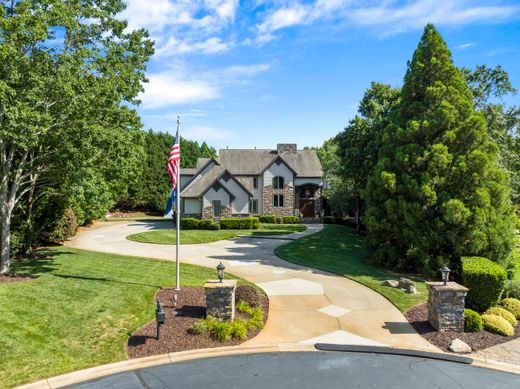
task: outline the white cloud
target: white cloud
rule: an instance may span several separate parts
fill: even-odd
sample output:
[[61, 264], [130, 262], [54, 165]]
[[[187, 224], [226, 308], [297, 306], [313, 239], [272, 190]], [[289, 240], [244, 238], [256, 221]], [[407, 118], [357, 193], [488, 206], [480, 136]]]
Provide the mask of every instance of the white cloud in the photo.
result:
[[183, 131], [183, 135], [189, 139], [194, 140], [206, 141], [227, 140], [233, 138], [233, 133], [229, 131], [219, 129], [211, 127], [201, 126], [187, 126]]
[[258, 26], [258, 30], [263, 34], [275, 31], [279, 29], [300, 24], [308, 14], [307, 8], [299, 4], [297, 4], [291, 7], [283, 8], [278, 9], [271, 13], [265, 21]]
[[164, 72], [153, 74], [148, 76], [149, 82], [144, 85], [145, 92], [139, 96], [142, 101], [143, 107], [151, 109], [161, 108], [178, 104], [193, 103], [217, 98], [219, 95], [218, 89], [213, 85], [203, 80], [185, 80], [177, 78], [172, 72]]
[[259, 64], [257, 65], [243, 66], [241, 65], [231, 66], [224, 69], [222, 73], [233, 76], [252, 76], [262, 72], [264, 72], [270, 69], [270, 64]]
[[211, 37], [203, 41], [196, 42], [180, 41], [173, 36], [171, 36], [165, 44], [158, 47], [155, 54], [158, 57], [167, 57], [182, 54], [192, 53], [195, 52], [207, 54], [216, 54], [228, 51], [230, 48], [230, 44], [223, 42], [219, 37]]
[[475, 43], [473, 42], [470, 42], [466, 43], [455, 46], [455, 49], [460, 50], [464, 50], [469, 48], [475, 46]]

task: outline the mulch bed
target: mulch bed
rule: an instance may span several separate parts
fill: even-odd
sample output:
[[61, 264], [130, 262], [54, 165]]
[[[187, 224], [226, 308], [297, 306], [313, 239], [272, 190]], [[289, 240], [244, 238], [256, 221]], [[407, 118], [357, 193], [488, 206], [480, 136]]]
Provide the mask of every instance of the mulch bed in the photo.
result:
[[0, 284], [5, 283], [16, 282], [20, 282], [34, 280], [35, 278], [36, 277], [26, 275], [8, 274], [6, 275], [0, 275]]
[[520, 324], [515, 327], [515, 333], [512, 337], [507, 337], [491, 333], [487, 331], [483, 330], [479, 332], [467, 333], [460, 333], [451, 331], [441, 332], [436, 331], [431, 325], [428, 320], [428, 308], [427, 303], [423, 303], [412, 308], [404, 314], [407, 319], [417, 332], [427, 340], [444, 351], [450, 352], [448, 348], [454, 339], [458, 338], [470, 346], [473, 351], [481, 350], [501, 343], [507, 342], [520, 337]]
[[[205, 290], [201, 287], [183, 287], [178, 295], [176, 316], [174, 312], [173, 299], [174, 289], [161, 289], [156, 294], [155, 299], [160, 301], [166, 314], [165, 324], [161, 326], [159, 342], [156, 338], [156, 324], [155, 320], [142, 327], [132, 334], [127, 343], [126, 348], [127, 355], [130, 359], [175, 352], [196, 349], [238, 345], [256, 336], [260, 330], [249, 330], [247, 340], [231, 340], [222, 343], [214, 340], [206, 333], [196, 335], [188, 333], [188, 328], [195, 322], [204, 318], [206, 309], [205, 302]], [[261, 294], [261, 306], [264, 312], [266, 322], [269, 303], [267, 296]], [[236, 316], [247, 318], [247, 316], [237, 311]]]

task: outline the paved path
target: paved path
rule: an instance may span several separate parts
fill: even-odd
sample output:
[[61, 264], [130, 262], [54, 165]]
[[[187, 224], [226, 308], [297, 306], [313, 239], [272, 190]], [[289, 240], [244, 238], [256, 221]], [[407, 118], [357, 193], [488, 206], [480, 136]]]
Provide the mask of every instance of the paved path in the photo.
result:
[[118, 374], [69, 387], [79, 389], [116, 388], [136, 389], [151, 388], [191, 388], [200, 387], [223, 388], [316, 388], [320, 387], [333, 388], [435, 388], [439, 389], [464, 388], [489, 388], [516, 389], [520, 387], [520, 376], [512, 374], [450, 362], [413, 357], [371, 354], [331, 352], [294, 353], [257, 354], [203, 359], [151, 367]]
[[[243, 237], [211, 243], [180, 246], [181, 262], [214, 268], [221, 260], [230, 273], [257, 284], [265, 290], [269, 297], [270, 303], [268, 322], [259, 335], [248, 341], [246, 345], [285, 343], [314, 344], [318, 342], [327, 343], [386, 346], [433, 351], [440, 351], [416, 333], [403, 316], [388, 300], [370, 289], [347, 278], [289, 263], [275, 256], [273, 250], [289, 240], [252, 238]], [[163, 222], [128, 222], [97, 223], [94, 227], [83, 230], [67, 245], [88, 250], [172, 260], [175, 256], [174, 246], [133, 242], [124, 238], [130, 234], [156, 229], [169, 228], [170, 224]], [[309, 225], [307, 232], [292, 234], [288, 238], [300, 237], [320, 230], [322, 225]]]

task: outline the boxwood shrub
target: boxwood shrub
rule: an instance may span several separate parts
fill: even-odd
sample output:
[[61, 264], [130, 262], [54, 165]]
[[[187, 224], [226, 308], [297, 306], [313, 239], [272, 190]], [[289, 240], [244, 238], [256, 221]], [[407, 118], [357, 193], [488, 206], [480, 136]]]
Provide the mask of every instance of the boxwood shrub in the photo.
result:
[[276, 217], [273, 215], [261, 215], [263, 216], [259, 216], [259, 221], [262, 223], [275, 223], [276, 221]]
[[245, 217], [243, 218], [220, 218], [220, 225], [221, 229], [259, 229], [259, 219], [255, 217]]
[[507, 280], [504, 286], [504, 291], [503, 296], [507, 298], [511, 298], [520, 299], [520, 279], [515, 279], [513, 280]]
[[492, 307], [487, 310], [486, 310], [485, 314], [487, 314], [496, 315], [501, 317], [508, 321], [511, 325], [515, 326], [517, 323], [515, 316], [511, 313], [505, 309], [501, 307]]
[[203, 219], [199, 221], [199, 229], [204, 230], [209, 230], [218, 229], [218, 223], [216, 223], [211, 219]]
[[504, 336], [512, 336], [514, 333], [514, 329], [512, 325], [506, 320], [500, 316], [488, 314], [485, 314], [481, 316], [483, 323], [484, 330]]
[[507, 299], [503, 299], [500, 303], [500, 306], [507, 310], [508, 311], [515, 316], [516, 319], [520, 319], [520, 300], [519, 300], [515, 298], [505, 298]]
[[186, 230], [190, 230], [199, 229], [201, 221], [199, 219], [191, 218], [183, 218], [180, 220], [181, 228], [181, 229]]
[[502, 294], [507, 276], [505, 269], [498, 264], [482, 257], [465, 257], [462, 264], [463, 270], [462, 275], [463, 283], [469, 290], [466, 299], [466, 306], [471, 309], [482, 312], [498, 303]]
[[296, 216], [283, 216], [282, 221], [283, 219], [283, 224], [298, 224], [300, 223], [300, 219]]
[[483, 325], [481, 316], [476, 312], [470, 309], [465, 309], [464, 312], [464, 331], [467, 332], [478, 332], [482, 330], [483, 329]]

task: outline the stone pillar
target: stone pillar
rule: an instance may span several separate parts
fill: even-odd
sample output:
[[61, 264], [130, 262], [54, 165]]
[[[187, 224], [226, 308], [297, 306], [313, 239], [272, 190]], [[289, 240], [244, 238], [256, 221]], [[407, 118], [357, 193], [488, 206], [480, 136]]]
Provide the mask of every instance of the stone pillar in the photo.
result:
[[449, 330], [449, 331], [464, 332], [464, 317], [465, 299], [468, 289], [465, 287], [454, 282], [449, 282], [445, 286], [443, 282], [426, 282], [429, 291], [428, 302], [428, 317], [429, 321], [434, 328], [441, 332]]
[[235, 293], [237, 282], [236, 280], [223, 280], [223, 282], [216, 280], [210, 280], [204, 285], [206, 298], [206, 314], [219, 319], [229, 321], [233, 321], [235, 317]]

